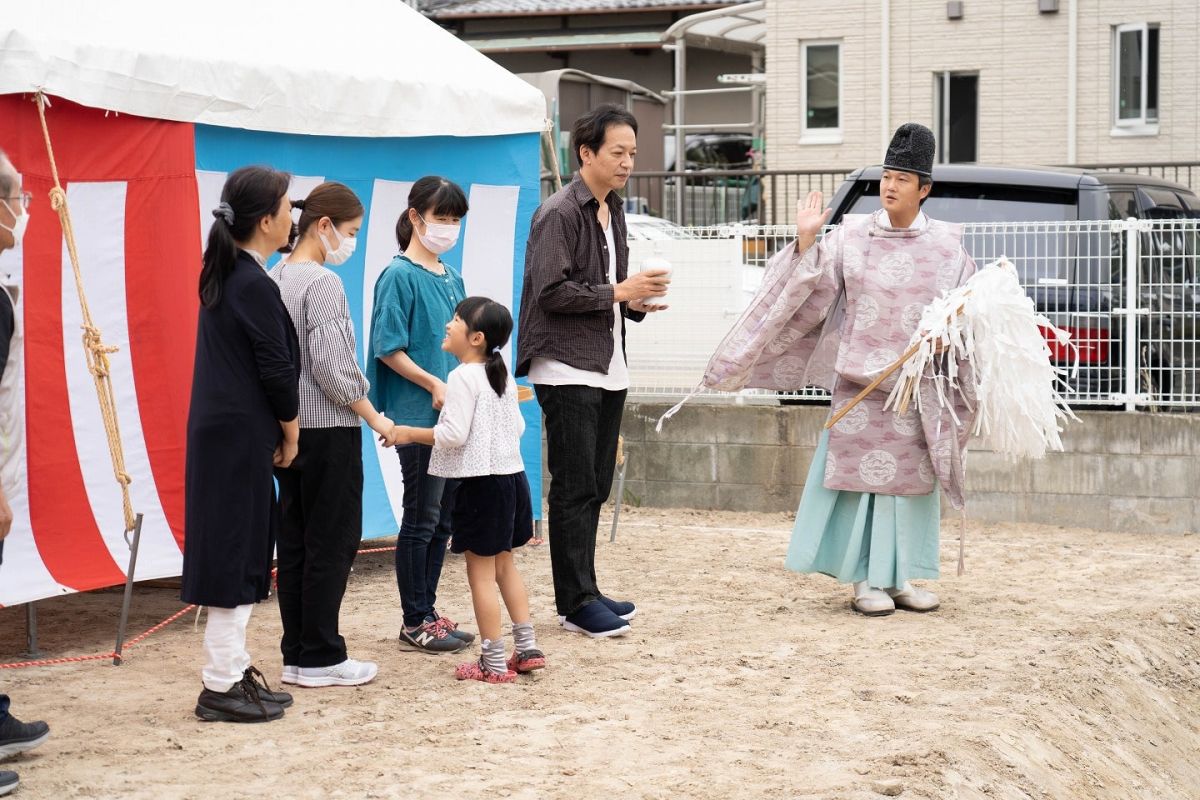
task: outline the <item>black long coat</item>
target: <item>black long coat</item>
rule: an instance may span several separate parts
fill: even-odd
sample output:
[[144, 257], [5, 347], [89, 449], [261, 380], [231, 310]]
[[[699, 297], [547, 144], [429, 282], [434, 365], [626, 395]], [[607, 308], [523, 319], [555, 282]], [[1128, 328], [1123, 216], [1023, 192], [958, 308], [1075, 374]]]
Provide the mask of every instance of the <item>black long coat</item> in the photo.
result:
[[183, 602], [226, 608], [257, 602], [268, 597], [279, 510], [273, 480], [273, 454], [282, 437], [279, 421], [296, 419], [298, 409], [299, 349], [295, 330], [281, 298], [279, 287], [249, 254], [240, 251], [235, 265], [224, 285], [221, 300], [215, 308], [200, 310], [192, 392], [187, 429], [185, 536], [182, 591]]

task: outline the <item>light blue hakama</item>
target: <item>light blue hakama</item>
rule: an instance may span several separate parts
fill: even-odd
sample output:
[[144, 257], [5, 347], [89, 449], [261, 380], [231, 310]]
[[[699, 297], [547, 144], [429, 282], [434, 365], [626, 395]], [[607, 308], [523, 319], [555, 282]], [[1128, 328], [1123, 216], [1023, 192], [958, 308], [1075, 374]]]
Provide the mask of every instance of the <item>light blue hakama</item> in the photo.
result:
[[935, 579], [939, 577], [940, 491], [936, 489], [927, 495], [900, 496], [827, 489], [824, 485], [824, 478], [829, 432], [823, 431], [806, 481], [785, 563], [786, 568], [797, 572], [826, 574], [844, 583], [866, 580], [875, 588], [900, 587], [910, 579]]

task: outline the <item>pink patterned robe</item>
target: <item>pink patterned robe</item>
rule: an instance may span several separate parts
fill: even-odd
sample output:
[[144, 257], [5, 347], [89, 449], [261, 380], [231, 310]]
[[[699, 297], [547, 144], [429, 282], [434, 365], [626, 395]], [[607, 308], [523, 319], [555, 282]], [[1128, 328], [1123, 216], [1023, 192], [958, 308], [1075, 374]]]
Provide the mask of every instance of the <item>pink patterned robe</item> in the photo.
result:
[[[831, 390], [833, 409], [842, 407], [905, 351], [927, 303], [963, 283], [975, 272], [975, 264], [961, 244], [961, 226], [925, 218], [924, 224], [910, 229], [891, 228], [885, 211], [852, 216], [799, 256], [793, 242], [771, 259], [758, 294], [709, 361], [703, 384], [726, 392], [747, 388], [794, 390], [811, 384]], [[963, 454], [972, 411], [960, 398], [955, 409], [960, 425], [938, 403], [930, 379], [920, 381], [924, 412], [918, 413], [913, 404], [903, 416], [882, 407], [896, 379], [893, 375], [831, 429], [823, 484], [830, 489], [893, 495], [924, 495], [934, 490], [939, 480], [955, 508], [963, 508]], [[972, 382], [964, 373], [966, 364], [957, 364], [960, 381], [970, 400]]]

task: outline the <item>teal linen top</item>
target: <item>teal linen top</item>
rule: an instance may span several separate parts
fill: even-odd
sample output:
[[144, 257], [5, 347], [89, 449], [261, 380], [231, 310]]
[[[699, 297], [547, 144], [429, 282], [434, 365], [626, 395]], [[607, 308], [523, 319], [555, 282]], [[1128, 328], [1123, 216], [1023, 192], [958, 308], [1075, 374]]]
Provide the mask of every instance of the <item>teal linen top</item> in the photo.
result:
[[396, 423], [421, 427], [435, 426], [440, 412], [432, 407], [432, 397], [428, 391], [398, 374], [378, 359], [402, 350], [422, 369], [444, 381], [459, 362], [455, 357], [441, 349], [446, 324], [452, 319], [457, 304], [465, 298], [465, 288], [461, 274], [445, 263], [445, 275], [438, 275], [418, 265], [403, 255], [398, 255], [381, 274], [374, 288], [374, 303], [371, 321], [366, 374], [371, 386], [369, 396], [374, 406]]

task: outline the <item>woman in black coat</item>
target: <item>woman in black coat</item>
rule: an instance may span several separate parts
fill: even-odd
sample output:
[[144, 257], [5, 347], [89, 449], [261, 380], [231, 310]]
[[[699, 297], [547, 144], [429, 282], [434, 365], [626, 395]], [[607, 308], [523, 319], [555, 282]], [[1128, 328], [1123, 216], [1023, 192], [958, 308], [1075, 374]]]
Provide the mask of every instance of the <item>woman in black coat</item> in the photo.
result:
[[293, 699], [287, 693], [271, 691], [246, 652], [244, 633], [254, 604], [268, 597], [278, 514], [272, 467], [289, 465], [298, 452], [298, 375], [300, 367], [297, 337], [276, 283], [264, 272], [266, 256], [288, 244], [292, 228], [288, 175], [265, 167], [245, 167], [228, 176], [208, 239], [200, 281], [200, 309], [193, 384], [187, 431], [185, 537], [182, 600], [208, 607], [202, 689], [195, 711], [201, 719], [240, 722], [279, 719]]

